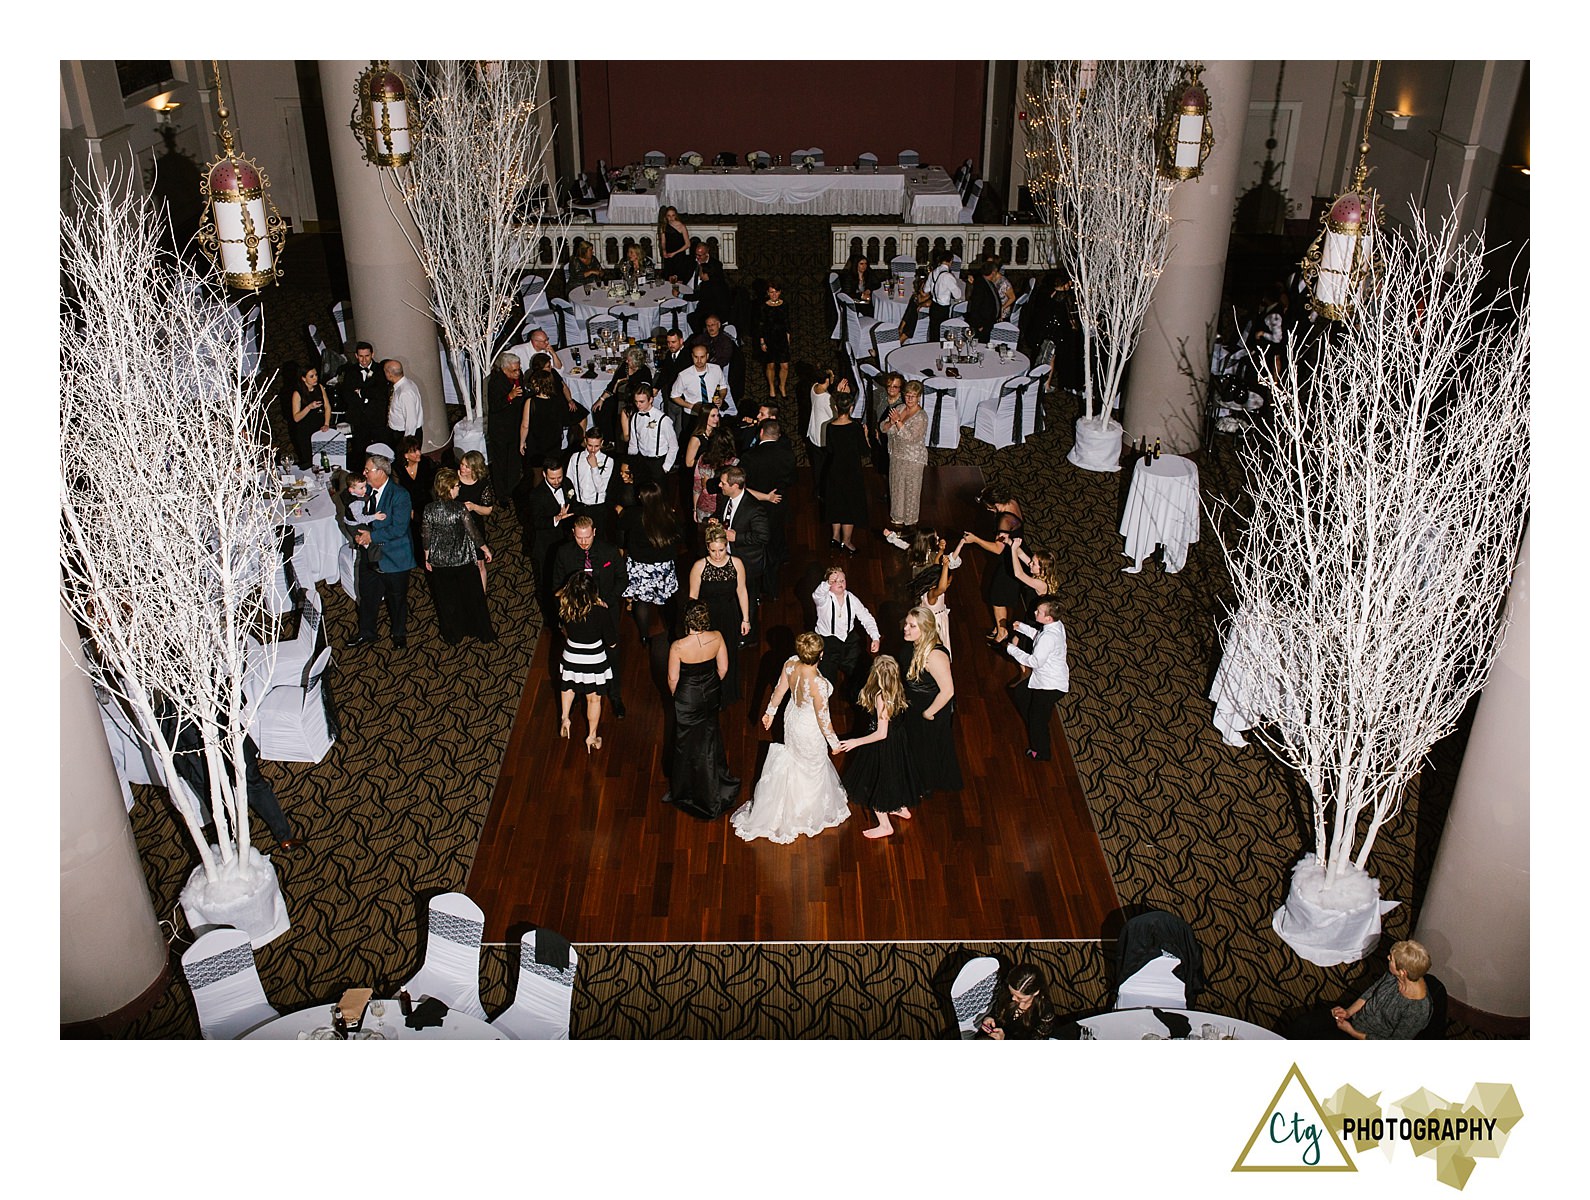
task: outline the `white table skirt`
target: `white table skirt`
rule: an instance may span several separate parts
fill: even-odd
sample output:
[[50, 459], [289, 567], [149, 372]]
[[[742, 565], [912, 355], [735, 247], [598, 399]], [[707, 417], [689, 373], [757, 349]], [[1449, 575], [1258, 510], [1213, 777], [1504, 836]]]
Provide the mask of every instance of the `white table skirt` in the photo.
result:
[[[861, 214], [906, 216], [909, 211], [906, 176], [931, 175], [922, 169], [880, 168], [876, 171], [856, 171], [839, 166], [817, 167], [809, 171], [790, 166], [755, 172], [746, 167], [664, 172], [661, 180], [662, 202], [686, 212], [747, 214], [780, 213], [827, 215]], [[930, 191], [930, 181], [924, 181], [923, 188]]]
[[289, 522], [305, 535], [303, 543], [294, 550], [294, 565], [300, 582], [307, 587], [319, 582], [334, 582], [339, 578], [338, 556], [345, 539], [338, 525], [335, 505], [328, 490], [320, 487], [295, 506], [289, 506]]
[[923, 379], [927, 370], [934, 370], [933, 379], [956, 384], [956, 403], [961, 426], [973, 426], [979, 406], [997, 404], [1000, 388], [1006, 380], [1029, 371], [1031, 364], [1026, 355], [1017, 353], [1007, 362], [1001, 362], [990, 348], [983, 347], [983, 362], [955, 364], [960, 376], [959, 380], [948, 377], [933, 365], [941, 352], [938, 342], [924, 342], [902, 346], [887, 355], [886, 366], [888, 370], [897, 371], [907, 379]]
[[1240, 747], [1248, 744], [1242, 732], [1260, 724], [1274, 714], [1279, 706], [1273, 683], [1267, 686], [1257, 677], [1253, 668], [1256, 655], [1255, 635], [1240, 611], [1227, 635], [1223, 654], [1209, 693], [1209, 699], [1215, 702], [1213, 722], [1226, 744]]
[[[599, 370], [594, 378], [587, 378], [585, 373], [591, 364], [591, 347], [584, 342], [561, 350], [566, 369], [561, 373], [574, 399], [588, 411], [610, 384], [615, 374], [612, 370]], [[574, 367], [572, 353], [576, 349], [585, 360], [585, 366]]]
[[951, 179], [942, 169], [935, 168], [925, 173], [915, 182], [908, 178], [907, 187], [909, 198], [907, 218], [911, 224], [954, 224], [959, 222], [963, 203]]
[[[1080, 1020], [1076, 1023], [1099, 1040], [1140, 1040], [1169, 1039], [1169, 1031], [1150, 1008], [1130, 1008], [1103, 1013]], [[1191, 1023], [1191, 1033], [1187, 1040], [1229, 1040], [1270, 1041], [1284, 1040], [1281, 1035], [1257, 1025], [1219, 1014], [1190, 1010], [1168, 1008], [1161, 1011], [1180, 1013]]]
[[[431, 1041], [444, 1040], [511, 1040], [487, 1022], [455, 1010], [450, 1010], [443, 1019], [442, 1025], [416, 1030], [406, 1027], [396, 999], [387, 999], [384, 1017], [380, 1022], [367, 1009], [363, 1022], [363, 1032], [380, 1032], [383, 1040]], [[332, 1005], [326, 1002], [280, 1016], [241, 1035], [241, 1040], [299, 1040], [300, 1034], [306, 1035], [305, 1040], [321, 1040], [313, 1036], [317, 1030], [330, 1030]]]
[[617, 192], [611, 193], [608, 200], [607, 223], [624, 225], [633, 224], [656, 224], [659, 218], [660, 206], [658, 190], [652, 189], [640, 194]]
[[[639, 315], [630, 319], [628, 334], [637, 339], [650, 338], [660, 323], [660, 307], [663, 302], [675, 299], [673, 286], [666, 282], [649, 284], [635, 300], [611, 296], [601, 286], [588, 290], [584, 286], [573, 289], [568, 297], [574, 307], [575, 315], [582, 321], [588, 321], [593, 317], [605, 316], [613, 306], [635, 307]], [[687, 293], [682, 291], [678, 299], [688, 299]]]
[[1185, 564], [1188, 546], [1199, 539], [1200, 526], [1198, 468], [1191, 460], [1175, 454], [1164, 454], [1150, 466], [1145, 459], [1139, 459], [1134, 469], [1125, 511], [1118, 531], [1126, 538], [1124, 554], [1134, 562], [1123, 570], [1129, 573], [1140, 573], [1143, 561], [1159, 544], [1165, 547], [1165, 569], [1167, 573], [1178, 573]]
[[486, 453], [486, 442], [480, 419], [466, 419], [458, 422], [453, 428], [453, 443], [455, 450], [460, 456], [471, 451]]

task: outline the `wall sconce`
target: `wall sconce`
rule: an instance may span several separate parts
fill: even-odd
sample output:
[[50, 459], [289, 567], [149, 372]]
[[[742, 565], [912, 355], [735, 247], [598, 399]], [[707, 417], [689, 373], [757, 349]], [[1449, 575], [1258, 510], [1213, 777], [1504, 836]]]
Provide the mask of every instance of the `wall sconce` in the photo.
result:
[[269, 180], [257, 163], [235, 150], [216, 60], [212, 60], [222, 151], [207, 167], [199, 188], [207, 210], [198, 235], [201, 246], [219, 260], [226, 284], [251, 291], [276, 281], [280, 272], [279, 259], [287, 230], [268, 194]]
[[1377, 242], [1384, 215], [1377, 190], [1366, 187], [1368, 172], [1369, 133], [1382, 64], [1377, 60], [1359, 148], [1359, 158], [1351, 186], [1335, 200], [1322, 220], [1322, 227], [1300, 264], [1302, 275], [1312, 288], [1310, 307], [1329, 320], [1341, 320], [1351, 315], [1366, 288], [1371, 286], [1382, 265]]
[[1411, 114], [1402, 113], [1395, 110], [1388, 109], [1381, 112], [1381, 122], [1384, 127], [1395, 130], [1406, 130], [1411, 120]]
[[1194, 64], [1190, 69], [1190, 77], [1177, 89], [1162, 132], [1164, 151], [1162, 173], [1173, 180], [1183, 181], [1200, 176], [1214, 141], [1209, 115], [1211, 106], [1207, 90], [1200, 81], [1201, 64]]
[[407, 85], [400, 75], [390, 69], [386, 60], [375, 60], [356, 80], [356, 103], [349, 124], [364, 151], [365, 159], [374, 165], [393, 168], [405, 165], [412, 159], [412, 138], [418, 134], [418, 123], [408, 101]]

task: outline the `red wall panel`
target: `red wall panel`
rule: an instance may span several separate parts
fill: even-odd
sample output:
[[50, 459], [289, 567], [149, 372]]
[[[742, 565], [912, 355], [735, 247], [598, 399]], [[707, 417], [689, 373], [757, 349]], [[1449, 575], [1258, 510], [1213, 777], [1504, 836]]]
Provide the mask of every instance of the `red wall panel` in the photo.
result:
[[700, 67], [681, 59], [662, 72], [650, 62], [591, 61], [577, 64], [584, 169], [605, 158], [612, 167], [637, 160], [648, 150], [659, 149], [672, 159], [691, 149], [709, 158], [726, 149], [741, 157], [756, 149], [788, 158], [796, 148], [822, 147], [830, 164], [851, 162], [864, 150], [878, 154], [880, 164], [892, 164], [901, 148], [917, 149], [923, 162], [953, 167], [968, 157], [981, 164], [986, 64], [982, 61], [857, 63], [834, 61], [714, 61]]

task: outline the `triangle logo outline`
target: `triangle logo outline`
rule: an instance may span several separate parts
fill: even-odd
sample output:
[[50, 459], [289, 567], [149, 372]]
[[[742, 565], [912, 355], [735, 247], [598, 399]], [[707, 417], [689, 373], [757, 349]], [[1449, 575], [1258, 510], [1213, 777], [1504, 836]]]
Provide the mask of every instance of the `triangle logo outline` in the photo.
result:
[[[1315, 1094], [1295, 1062], [1293, 1062], [1257, 1123], [1232, 1168], [1233, 1172], [1356, 1172], [1357, 1168], [1323, 1110]], [[1249, 1164], [1246, 1160], [1262, 1134], [1267, 1134], [1267, 1127], [1272, 1121], [1278, 1103], [1294, 1079], [1301, 1087], [1321, 1127], [1329, 1137], [1340, 1161], [1334, 1165], [1277, 1165]]]

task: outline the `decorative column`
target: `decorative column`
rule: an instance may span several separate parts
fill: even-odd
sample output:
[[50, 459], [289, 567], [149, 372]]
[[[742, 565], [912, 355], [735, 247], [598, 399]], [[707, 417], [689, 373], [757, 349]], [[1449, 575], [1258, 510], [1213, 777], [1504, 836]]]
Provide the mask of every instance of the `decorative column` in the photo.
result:
[[60, 742], [60, 1022], [65, 1032], [105, 1035], [147, 1010], [164, 990], [168, 967], [168, 951], [156, 918], [91, 683], [73, 660], [83, 654], [78, 631], [63, 606], [60, 610], [61, 635]]
[[[356, 80], [369, 61], [321, 61], [320, 74], [347, 269], [355, 338], [370, 342], [378, 359], [397, 358], [421, 392], [423, 400], [423, 448], [426, 453], [446, 447], [452, 441], [443, 392], [437, 327], [429, 313], [430, 283], [394, 215], [394, 211], [416, 243], [420, 237], [394, 194], [390, 212], [382, 188], [393, 186], [393, 179], [382, 169], [366, 163], [360, 145], [346, 122], [354, 103]], [[394, 67], [412, 78], [412, 63], [393, 63]]]
[[1159, 438], [1165, 451], [1186, 452], [1200, 448], [1203, 424], [1203, 401], [1209, 382], [1210, 349], [1217, 320], [1237, 191], [1242, 137], [1248, 114], [1252, 64], [1246, 60], [1205, 63], [1201, 77], [1210, 94], [1214, 144], [1200, 178], [1177, 184], [1171, 197], [1171, 251], [1146, 315], [1142, 336], [1131, 361], [1123, 417], [1126, 439]]
[[1530, 532], [1526, 528], [1509, 595], [1510, 626], [1481, 695], [1414, 936], [1431, 952], [1433, 967], [1464, 1019], [1483, 1026], [1485, 1016], [1526, 1019], [1530, 1011], [1530, 871], [1529, 867], [1530, 785]]

